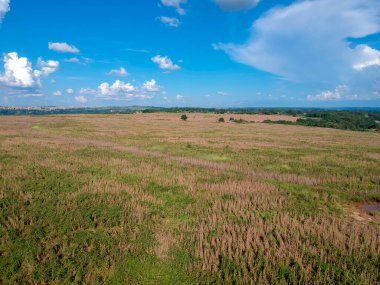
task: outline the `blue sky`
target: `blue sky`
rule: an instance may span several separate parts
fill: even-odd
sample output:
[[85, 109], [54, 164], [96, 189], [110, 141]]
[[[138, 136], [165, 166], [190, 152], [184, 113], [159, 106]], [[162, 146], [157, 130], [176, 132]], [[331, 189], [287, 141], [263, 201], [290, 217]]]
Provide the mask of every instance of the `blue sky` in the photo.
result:
[[56, 0], [0, 0], [0, 51], [2, 55], [0, 63], [0, 105], [7, 106], [53, 105], [58, 106], [101, 106], [124, 105], [227, 107], [284, 107], [297, 106], [326, 107], [359, 106], [380, 107], [380, 0], [324, 0], [302, 1], [246, 0], [125, 0], [92, 1]]

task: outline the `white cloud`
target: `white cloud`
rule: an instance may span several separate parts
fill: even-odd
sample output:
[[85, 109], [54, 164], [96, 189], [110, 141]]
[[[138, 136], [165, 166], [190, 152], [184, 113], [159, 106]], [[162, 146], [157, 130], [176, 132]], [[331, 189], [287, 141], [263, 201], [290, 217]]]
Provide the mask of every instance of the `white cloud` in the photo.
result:
[[359, 45], [354, 49], [358, 50], [359, 56], [359, 60], [353, 66], [354, 69], [358, 71], [362, 71], [367, 68], [374, 66], [380, 66], [380, 51], [374, 49], [366, 45]]
[[80, 62], [79, 58], [75, 57], [71, 57], [73, 58], [64, 59], [65, 62], [76, 63], [80, 63]]
[[79, 94], [84, 95], [95, 95], [97, 94], [97, 90], [89, 88], [82, 88], [79, 90]]
[[85, 65], [91, 62], [92, 60], [92, 59], [84, 57], [79, 58], [77, 57], [71, 57], [73, 58], [69, 58], [63, 59], [64, 62], [73, 63], [75, 63]]
[[128, 76], [128, 73], [124, 67], [120, 67], [120, 69], [114, 69], [112, 70], [107, 74], [117, 76], [121, 76], [123, 77]]
[[53, 91], [53, 96], [62, 96], [62, 92], [58, 90], [54, 92]]
[[37, 85], [37, 79], [31, 65], [30, 61], [25, 57], [18, 57], [17, 52], [10, 52], [12, 53], [5, 54], [3, 59], [4, 63], [4, 73], [0, 77], [0, 82], [7, 86], [12, 87], [32, 87]]
[[149, 53], [149, 51], [145, 49], [139, 49], [127, 48], [126, 51], [138, 53]]
[[117, 97], [123, 95], [127, 95], [127, 96], [131, 95], [134, 90], [135, 92], [135, 88], [132, 84], [128, 83], [124, 83], [123, 81], [117, 80], [111, 85], [106, 82], [102, 83], [98, 86], [99, 94], [100, 97], [113, 97], [111, 96]]
[[91, 63], [93, 60], [90, 58], [85, 57], [81, 57], [82, 61], [84, 64]]
[[74, 92], [75, 91], [71, 88], [69, 88], [66, 90], [67, 94], [73, 94]]
[[139, 93], [140, 94], [135, 94], [134, 98], [140, 99], [143, 100], [151, 99], [155, 96], [149, 94]]
[[179, 19], [174, 17], [170, 17], [162, 16], [157, 18], [159, 19], [159, 20], [166, 25], [172, 27], [178, 27], [181, 23]]
[[155, 57], [151, 58], [152, 61], [157, 64], [160, 68], [168, 71], [172, 71], [179, 70], [180, 68], [180, 66], [173, 64], [172, 60], [166, 56], [162, 57], [161, 55], [156, 55]]
[[237, 11], [249, 9], [254, 7], [258, 4], [259, 0], [213, 0], [216, 4], [220, 6], [220, 8], [226, 11]]
[[158, 86], [155, 79], [153, 79], [149, 81], [145, 81], [142, 88], [143, 90], [151, 92], [155, 92], [159, 91], [160, 87], [161, 86]]
[[307, 99], [310, 101], [317, 101], [336, 100], [340, 100], [344, 98], [349, 90], [348, 86], [346, 85], [340, 85], [335, 88], [335, 89], [331, 91], [331, 90], [324, 91], [318, 94], [314, 95], [308, 95]]
[[80, 51], [78, 48], [73, 45], [70, 45], [64, 42], [49, 42], [48, 44], [48, 48], [57, 52], [64, 53], [79, 53]]
[[10, 0], [0, 0], [0, 23], [1, 23], [5, 15], [9, 10], [10, 12], [10, 8], [9, 3], [10, 5]]
[[36, 70], [33, 70], [31, 62], [29, 61], [27, 57], [19, 57], [17, 52], [12, 52], [4, 55], [3, 62], [4, 60], [4, 73], [0, 75], [0, 83], [8, 87], [15, 88], [32, 88], [40, 86], [40, 81], [41, 77], [46, 76], [54, 72], [58, 69], [59, 62], [50, 60], [44, 61], [39, 57], [37, 65], [40, 68]]
[[181, 101], [183, 101], [185, 97], [179, 94], [176, 95], [176, 100]]
[[82, 104], [87, 102], [88, 101], [86, 97], [82, 96], [76, 96], [75, 99], [77, 101], [80, 103], [82, 103]]
[[227, 96], [228, 94], [227, 93], [222, 91], [218, 91], [217, 94], [217, 95], [222, 96]]
[[182, 4], [187, 2], [187, 0], [161, 0], [161, 3], [165, 6], [172, 7], [176, 8], [177, 13], [181, 15], [185, 15], [186, 13], [186, 11], [181, 7], [181, 3]]
[[51, 60], [45, 61], [41, 59], [43, 58], [38, 58], [37, 66], [41, 69], [34, 72], [39, 76], [41, 75], [46, 76], [50, 74], [55, 72], [59, 67], [59, 63], [60, 62]]
[[137, 99], [142, 100], [150, 99], [154, 97], [156, 93], [161, 90], [161, 86], [158, 85], [155, 79], [151, 79], [153, 80], [148, 80], [139, 86], [136, 86], [130, 83], [126, 83], [122, 81], [117, 80], [113, 83], [104, 82], [99, 85], [97, 89], [86, 88], [82, 88], [79, 90], [79, 94], [84, 95], [94, 95], [97, 99], [106, 100], [117, 100], [119, 101], [124, 100], [129, 101]]
[[[360, 38], [380, 31], [380, 1], [372, 0], [348, 0], [342, 1], [317, 0], [313, 1], [297, 1], [286, 7], [277, 7], [270, 10], [253, 23], [249, 40], [244, 45], [228, 44], [218, 44], [213, 47], [224, 50], [231, 58], [238, 62], [290, 79], [298, 81], [337, 81], [352, 75], [353, 67], [360, 68], [360, 64], [363, 57], [363, 50], [365, 46], [358, 48], [353, 47], [346, 39], [351, 38]], [[371, 52], [370, 63], [374, 60], [373, 56], [375, 52]]]

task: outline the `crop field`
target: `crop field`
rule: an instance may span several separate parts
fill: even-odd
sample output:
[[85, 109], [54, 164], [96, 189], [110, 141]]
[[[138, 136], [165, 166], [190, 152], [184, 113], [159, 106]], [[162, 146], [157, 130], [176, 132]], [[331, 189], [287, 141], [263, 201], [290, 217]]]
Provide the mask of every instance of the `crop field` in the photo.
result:
[[[380, 284], [380, 133], [348, 131], [310, 127], [259, 123], [265, 120], [296, 120], [296, 117], [271, 115], [188, 114], [188, 121], [182, 121], [179, 114], [156, 113], [152, 114], [102, 115], [2, 116], [0, 122], [0, 283], [5, 284]], [[233, 123], [229, 117], [240, 118], [250, 123]], [[221, 116], [226, 122], [217, 122]]]

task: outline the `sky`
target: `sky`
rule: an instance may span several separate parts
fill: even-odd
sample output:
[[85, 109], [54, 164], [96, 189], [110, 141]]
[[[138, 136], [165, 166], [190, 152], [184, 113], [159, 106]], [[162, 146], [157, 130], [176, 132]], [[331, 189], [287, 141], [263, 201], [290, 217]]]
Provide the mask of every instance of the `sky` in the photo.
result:
[[0, 106], [124, 106], [141, 105], [145, 106], [234, 107], [380, 107], [380, 1], [376, 0], [142, 0], [110, 0], [106, 1], [80, 0], [0, 0]]

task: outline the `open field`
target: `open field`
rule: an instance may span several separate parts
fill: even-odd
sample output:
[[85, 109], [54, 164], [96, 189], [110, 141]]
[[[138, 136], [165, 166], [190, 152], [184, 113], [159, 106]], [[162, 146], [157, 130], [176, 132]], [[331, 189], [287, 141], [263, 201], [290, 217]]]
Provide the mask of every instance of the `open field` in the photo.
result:
[[[180, 114], [152, 114], [108, 115], [22, 116], [0, 117], [0, 283], [9, 284], [288, 284], [378, 284], [380, 280], [380, 134], [373, 132], [357, 132], [287, 125], [276, 125], [260, 123], [240, 124], [228, 122], [230, 115], [190, 114], [187, 122], [179, 120]], [[296, 120], [292, 116], [234, 115], [235, 119], [259, 122], [266, 120]], [[225, 123], [216, 122], [219, 117], [224, 117]]]

